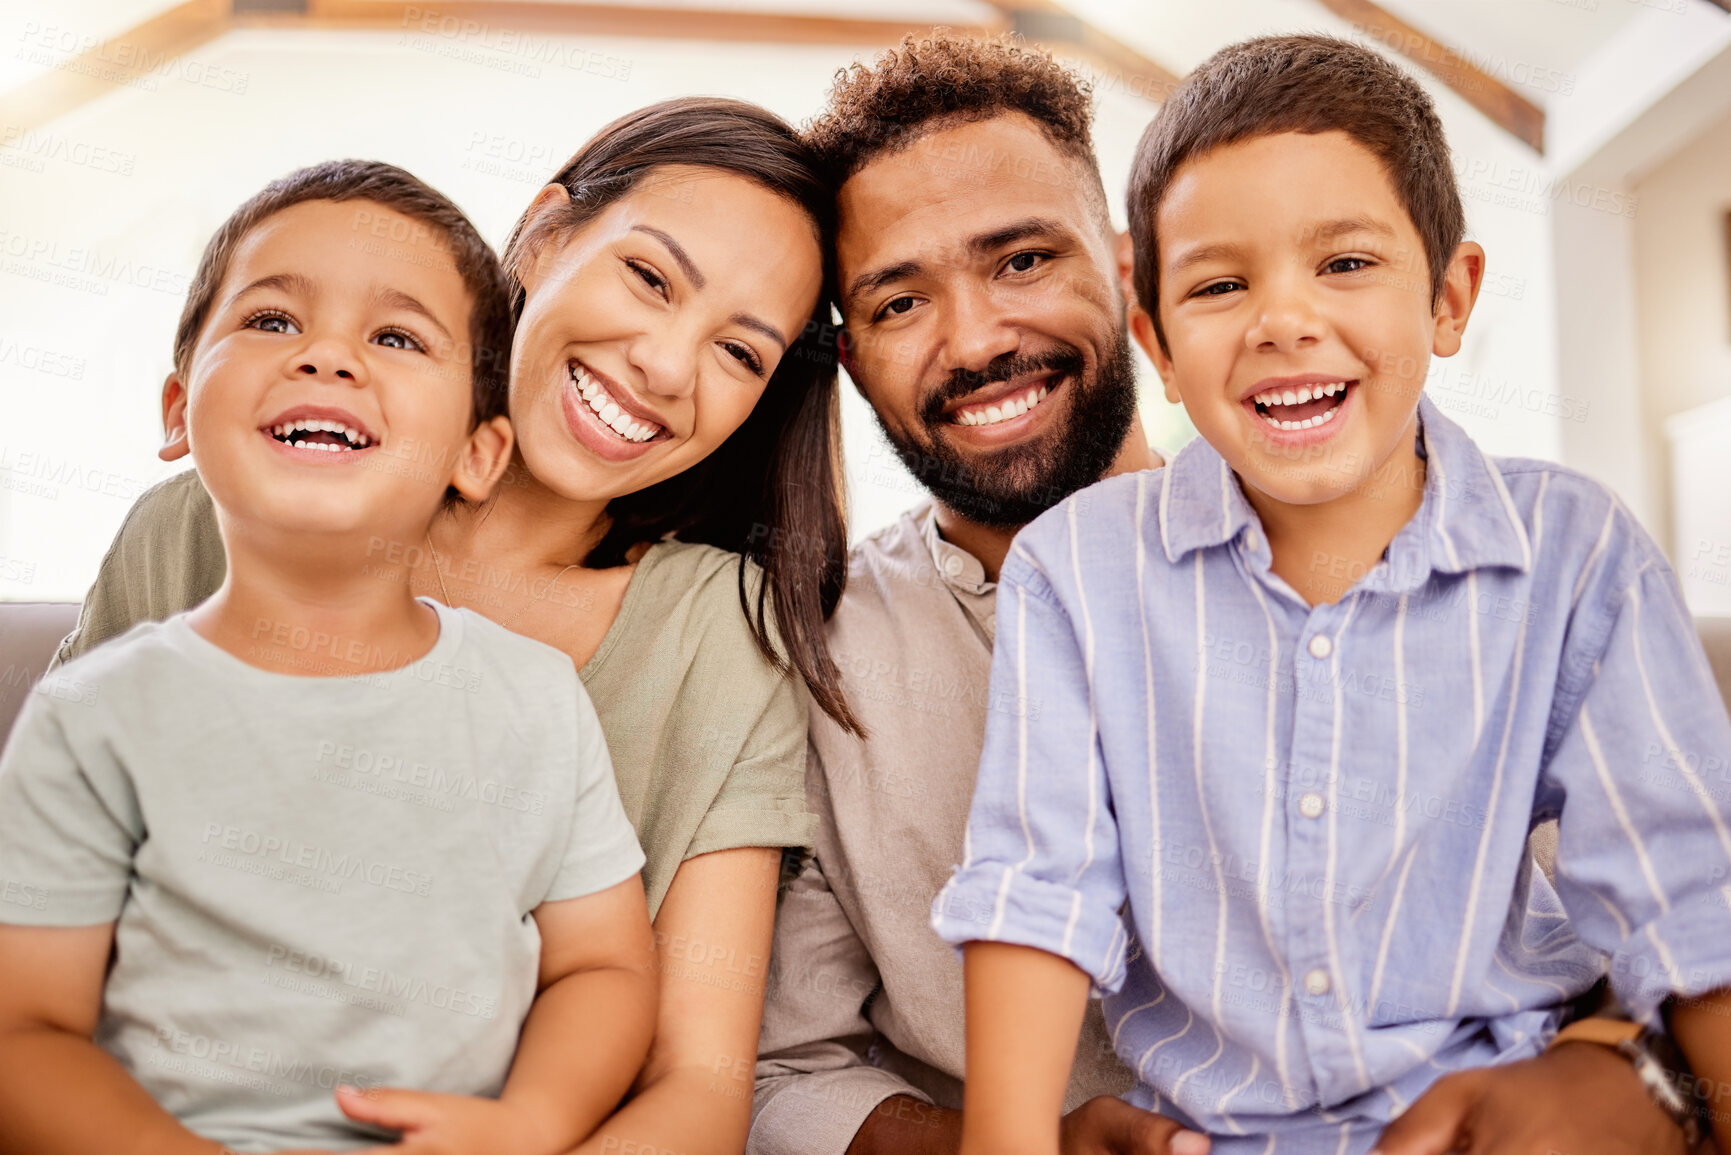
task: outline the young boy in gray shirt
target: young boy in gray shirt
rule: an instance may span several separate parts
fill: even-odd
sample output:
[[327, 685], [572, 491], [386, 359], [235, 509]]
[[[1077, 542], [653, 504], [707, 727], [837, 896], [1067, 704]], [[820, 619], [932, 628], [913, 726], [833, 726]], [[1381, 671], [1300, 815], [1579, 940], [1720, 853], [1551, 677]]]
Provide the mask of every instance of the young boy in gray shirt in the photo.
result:
[[242, 206], [210, 242], [188, 297], [163, 398], [170, 460], [191, 449], [218, 510], [230, 569], [220, 591], [191, 612], [134, 630], [48, 676], [31, 698], [0, 765], [0, 996], [0, 1150], [181, 1153], [354, 1149], [401, 1137], [401, 1151], [556, 1153], [581, 1142], [625, 1093], [650, 1044], [657, 994], [639, 848], [618, 796], [603, 735], [568, 657], [473, 614], [412, 597], [404, 570], [374, 566], [378, 557], [421, 542], [442, 502], [485, 499], [509, 462], [513, 441], [497, 373], [511, 338], [503, 278], [493, 254], [454, 204], [398, 168], [345, 160], [289, 174]]

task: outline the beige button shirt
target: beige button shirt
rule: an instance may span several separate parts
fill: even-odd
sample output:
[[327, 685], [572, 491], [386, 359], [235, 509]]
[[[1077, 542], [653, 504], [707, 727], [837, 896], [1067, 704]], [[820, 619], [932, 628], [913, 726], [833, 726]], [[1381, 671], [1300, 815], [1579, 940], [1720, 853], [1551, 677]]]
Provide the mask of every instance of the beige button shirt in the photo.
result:
[[[897, 1094], [959, 1109], [964, 1056], [962, 967], [958, 955], [928, 928], [931, 902], [958, 863], [984, 735], [995, 619], [995, 590], [978, 559], [940, 538], [929, 501], [863, 543], [852, 554], [848, 588], [828, 630], [849, 702], [868, 730], [866, 741], [849, 736], [819, 711], [812, 711], [807, 769], [808, 805], [820, 819], [815, 855], [785, 896], [778, 917], [756, 1079], [751, 1155], [841, 1155], [876, 1104]], [[1066, 1110], [1097, 1094], [1121, 1094], [1133, 1081], [1114, 1056], [1096, 1001], [1091, 1001], [1072, 1074]]]

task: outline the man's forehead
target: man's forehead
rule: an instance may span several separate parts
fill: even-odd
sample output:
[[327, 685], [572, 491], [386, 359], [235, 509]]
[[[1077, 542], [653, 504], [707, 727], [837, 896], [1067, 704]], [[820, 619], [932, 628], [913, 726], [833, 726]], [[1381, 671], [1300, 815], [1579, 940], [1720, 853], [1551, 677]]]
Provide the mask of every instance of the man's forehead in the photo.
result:
[[963, 245], [972, 236], [1029, 215], [1063, 219], [1080, 231], [1090, 220], [1089, 178], [1083, 162], [1063, 152], [1026, 114], [1007, 112], [986, 119], [935, 127], [904, 146], [878, 154], [843, 184], [838, 199], [842, 260], [862, 258], [863, 250], [912, 239], [899, 234], [917, 232], [922, 245]]

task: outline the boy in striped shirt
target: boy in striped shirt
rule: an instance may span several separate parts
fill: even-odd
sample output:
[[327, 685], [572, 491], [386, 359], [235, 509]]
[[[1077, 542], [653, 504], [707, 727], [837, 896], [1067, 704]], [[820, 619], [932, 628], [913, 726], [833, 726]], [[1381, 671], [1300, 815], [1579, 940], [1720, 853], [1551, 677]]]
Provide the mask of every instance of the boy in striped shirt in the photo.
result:
[[[1533, 1057], [1554, 1035], [1568, 1003], [1604, 975], [1637, 1021], [1669, 1027], [1708, 1092], [1731, 1081], [1730, 728], [1672, 574], [1658, 548], [1603, 486], [1546, 461], [1490, 458], [1421, 395], [1431, 357], [1457, 353], [1484, 272], [1484, 250], [1463, 238], [1464, 218], [1440, 124], [1423, 90], [1376, 53], [1339, 40], [1302, 36], [1255, 40], [1221, 51], [1174, 92], [1142, 140], [1129, 192], [1137, 299], [1131, 328], [1202, 435], [1164, 469], [1111, 479], [1070, 498], [1021, 533], [1001, 573], [992, 700], [1012, 703], [990, 719], [962, 867], [934, 904], [933, 927], [965, 949], [969, 1030], [963, 1152], [1057, 1152], [1060, 1097], [1090, 981], [1102, 989], [1116, 1052], [1139, 1077], [1130, 1102], [1193, 1127], [1171, 1149], [1222, 1153], [1395, 1151], [1383, 1128], [1445, 1074]], [[1560, 819], [1554, 888], [1526, 851], [1533, 824]], [[1731, 1138], [1731, 1114], [1710, 1114], [1722, 1148]]]

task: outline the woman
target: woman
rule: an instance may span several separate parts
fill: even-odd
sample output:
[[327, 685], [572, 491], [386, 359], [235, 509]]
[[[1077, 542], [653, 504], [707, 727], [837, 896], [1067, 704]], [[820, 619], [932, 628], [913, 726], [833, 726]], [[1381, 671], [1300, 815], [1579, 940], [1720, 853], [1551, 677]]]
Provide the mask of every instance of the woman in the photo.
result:
[[[585, 1153], [636, 1146], [684, 1153], [741, 1151], [749, 1128], [751, 1079], [782, 847], [810, 845], [811, 820], [804, 810], [805, 703], [789, 673], [797, 670], [817, 705], [852, 727], [824, 641], [823, 621], [841, 593], [845, 544], [836, 456], [837, 395], [833, 348], [821, 347], [832, 197], [793, 130], [769, 113], [738, 101], [690, 98], [650, 106], [604, 128], [537, 195], [506, 245], [516, 330], [510, 361], [510, 410], [519, 446], [512, 473], [483, 507], [453, 507], [423, 543], [402, 553], [414, 592], [472, 609], [570, 655], [602, 720], [624, 804], [649, 860], [643, 874], [663, 966], [657, 1040], [630, 1098], [580, 1150]], [[190, 472], [155, 487], [130, 514], [59, 657], [63, 661], [141, 620], [162, 618], [200, 602], [220, 585], [225, 567], [209, 499]]]

